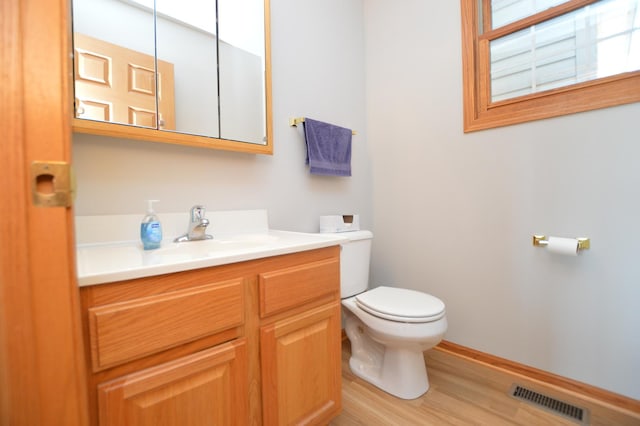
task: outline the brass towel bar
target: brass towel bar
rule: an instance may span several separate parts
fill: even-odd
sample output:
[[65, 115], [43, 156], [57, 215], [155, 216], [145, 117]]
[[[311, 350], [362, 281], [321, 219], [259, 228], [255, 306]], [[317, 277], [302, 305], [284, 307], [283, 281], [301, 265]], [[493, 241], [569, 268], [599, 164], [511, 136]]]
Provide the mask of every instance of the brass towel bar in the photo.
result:
[[[302, 123], [306, 120], [305, 119], [304, 117], [297, 117], [295, 118], [290, 118], [289, 121], [289, 125], [292, 127], [297, 127], [297, 125]], [[357, 133], [357, 132], [352, 130], [352, 135], [356, 135]]]

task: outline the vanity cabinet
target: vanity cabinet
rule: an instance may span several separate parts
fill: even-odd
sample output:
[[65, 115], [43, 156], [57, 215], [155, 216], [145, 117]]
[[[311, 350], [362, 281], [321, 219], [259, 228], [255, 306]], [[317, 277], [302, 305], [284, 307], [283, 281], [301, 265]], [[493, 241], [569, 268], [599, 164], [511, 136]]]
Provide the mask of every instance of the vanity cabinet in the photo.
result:
[[339, 246], [325, 248], [207, 268], [105, 284], [81, 287], [81, 296], [87, 365], [91, 425], [236, 425], [325, 424], [341, 410]]

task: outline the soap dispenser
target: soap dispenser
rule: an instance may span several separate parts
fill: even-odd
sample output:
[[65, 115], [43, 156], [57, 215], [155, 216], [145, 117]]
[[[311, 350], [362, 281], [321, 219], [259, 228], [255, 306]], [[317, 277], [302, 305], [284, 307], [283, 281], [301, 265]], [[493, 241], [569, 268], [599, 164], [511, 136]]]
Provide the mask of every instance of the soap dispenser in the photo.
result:
[[153, 203], [159, 200], [147, 200], [148, 206], [146, 214], [142, 221], [140, 229], [140, 235], [144, 250], [150, 250], [159, 248], [161, 246], [162, 236], [162, 229], [161, 224], [156, 214], [153, 209]]

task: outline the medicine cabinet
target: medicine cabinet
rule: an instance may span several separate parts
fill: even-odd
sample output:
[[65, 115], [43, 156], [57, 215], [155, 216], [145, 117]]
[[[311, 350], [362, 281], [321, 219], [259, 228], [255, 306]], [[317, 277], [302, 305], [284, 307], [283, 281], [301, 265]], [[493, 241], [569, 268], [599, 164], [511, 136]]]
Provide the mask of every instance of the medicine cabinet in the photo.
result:
[[255, 153], [272, 154], [270, 38], [269, 0], [102, 0], [72, 0], [74, 77], [74, 132]]

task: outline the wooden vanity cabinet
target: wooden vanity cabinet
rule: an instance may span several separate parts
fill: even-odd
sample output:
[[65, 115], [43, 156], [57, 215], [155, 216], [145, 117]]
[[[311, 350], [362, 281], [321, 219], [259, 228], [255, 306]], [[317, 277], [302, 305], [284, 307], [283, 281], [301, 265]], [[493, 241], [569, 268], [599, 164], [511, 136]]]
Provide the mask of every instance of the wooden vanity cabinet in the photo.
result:
[[339, 246], [214, 267], [80, 288], [88, 368], [88, 385], [91, 425], [238, 425], [325, 424], [341, 410], [339, 266]]

